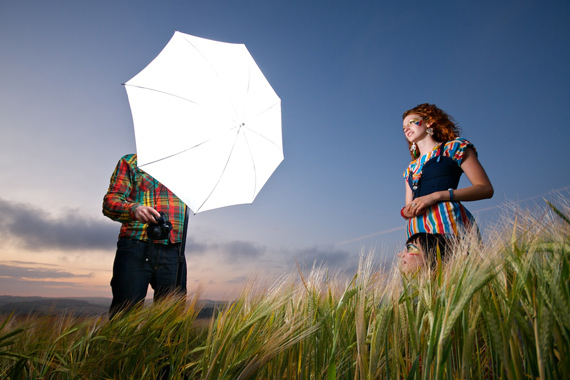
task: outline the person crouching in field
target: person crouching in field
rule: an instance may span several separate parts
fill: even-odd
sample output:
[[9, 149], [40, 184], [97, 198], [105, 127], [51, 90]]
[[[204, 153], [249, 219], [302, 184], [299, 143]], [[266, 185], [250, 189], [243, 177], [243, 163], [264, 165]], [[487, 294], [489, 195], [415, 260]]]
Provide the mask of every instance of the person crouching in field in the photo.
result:
[[413, 274], [420, 270], [421, 268], [428, 267], [435, 271], [439, 262], [444, 262], [448, 253], [450, 242], [442, 235], [423, 233], [418, 233], [413, 235], [407, 240], [405, 249], [398, 254], [399, 264], [401, 271], [408, 275]]

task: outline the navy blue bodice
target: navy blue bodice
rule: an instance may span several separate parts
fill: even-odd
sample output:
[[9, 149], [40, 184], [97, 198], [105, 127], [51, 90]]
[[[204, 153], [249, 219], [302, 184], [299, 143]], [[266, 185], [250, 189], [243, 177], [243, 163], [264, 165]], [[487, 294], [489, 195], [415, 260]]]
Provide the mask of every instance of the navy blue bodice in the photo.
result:
[[413, 193], [413, 198], [430, 194], [437, 191], [441, 191], [451, 189], [457, 189], [463, 171], [459, 165], [452, 158], [441, 155], [441, 150], [439, 150], [437, 155], [433, 157], [423, 165], [421, 177], [415, 186], [413, 183], [411, 174], [408, 178], [408, 183]]

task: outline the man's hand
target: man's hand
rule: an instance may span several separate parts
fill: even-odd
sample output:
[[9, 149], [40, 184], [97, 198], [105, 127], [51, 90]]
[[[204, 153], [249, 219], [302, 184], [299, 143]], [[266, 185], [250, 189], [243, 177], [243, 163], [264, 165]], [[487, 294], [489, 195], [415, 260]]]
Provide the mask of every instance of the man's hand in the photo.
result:
[[133, 214], [134, 220], [141, 222], [145, 224], [152, 223], [156, 223], [156, 221], [155, 217], [160, 217], [160, 213], [153, 208], [148, 206], [140, 206], [135, 209], [135, 210]]

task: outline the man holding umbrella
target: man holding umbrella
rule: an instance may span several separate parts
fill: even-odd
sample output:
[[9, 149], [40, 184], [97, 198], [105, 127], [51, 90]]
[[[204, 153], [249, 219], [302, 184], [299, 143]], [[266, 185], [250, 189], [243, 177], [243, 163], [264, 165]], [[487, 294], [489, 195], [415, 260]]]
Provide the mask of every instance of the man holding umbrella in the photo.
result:
[[[107, 216], [122, 223], [112, 280], [113, 296], [111, 316], [118, 310], [144, 299], [149, 283], [155, 290], [155, 300], [174, 288], [183, 293], [186, 289], [186, 268], [183, 254], [185, 231], [181, 232], [189, 208], [195, 214], [205, 211], [238, 204], [251, 204], [263, 186], [283, 159], [281, 124], [281, 101], [243, 44], [226, 43], [175, 32], [171, 39], [156, 58], [140, 72], [124, 84], [129, 100], [134, 126], [137, 154], [124, 156], [117, 166], [104, 202], [103, 211]], [[157, 220], [159, 227], [144, 224], [152, 222], [162, 211], [173, 225], [169, 236], [149, 236], [150, 229], [169, 230], [164, 220]], [[175, 282], [177, 267], [182, 281]]]
[[110, 310], [111, 320], [118, 311], [130, 309], [145, 300], [149, 283], [154, 290], [155, 301], [173, 292], [185, 295], [187, 279], [186, 262], [181, 244], [183, 240], [186, 205], [167, 188], [151, 176], [137, 167], [137, 154], [128, 154], [120, 159], [111, 178], [110, 185], [103, 202], [103, 214], [111, 219], [122, 223], [119, 235], [111, 283], [113, 298]]

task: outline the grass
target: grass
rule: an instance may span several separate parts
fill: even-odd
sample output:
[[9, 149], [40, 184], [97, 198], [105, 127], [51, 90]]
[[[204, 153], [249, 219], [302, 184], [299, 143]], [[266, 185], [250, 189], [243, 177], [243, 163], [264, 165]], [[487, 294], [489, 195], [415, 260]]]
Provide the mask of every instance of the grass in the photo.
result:
[[396, 267], [382, 269], [375, 264], [372, 255], [362, 255], [357, 272], [348, 280], [322, 266], [316, 266], [306, 274], [301, 271], [280, 278], [268, 289], [249, 284], [237, 299], [220, 310], [205, 324], [197, 321], [199, 295], [187, 300], [171, 299], [129, 313], [111, 322], [104, 318], [77, 318], [72, 316], [26, 317], [12, 315], [0, 318], [0, 379], [448, 379], [565, 379], [570, 375], [570, 210], [568, 200], [561, 198], [555, 204], [547, 203], [543, 211], [534, 213], [513, 209], [498, 227], [488, 233], [491, 237], [484, 244], [468, 235], [455, 245], [451, 260], [434, 271], [425, 270], [408, 277], [402, 275]]

